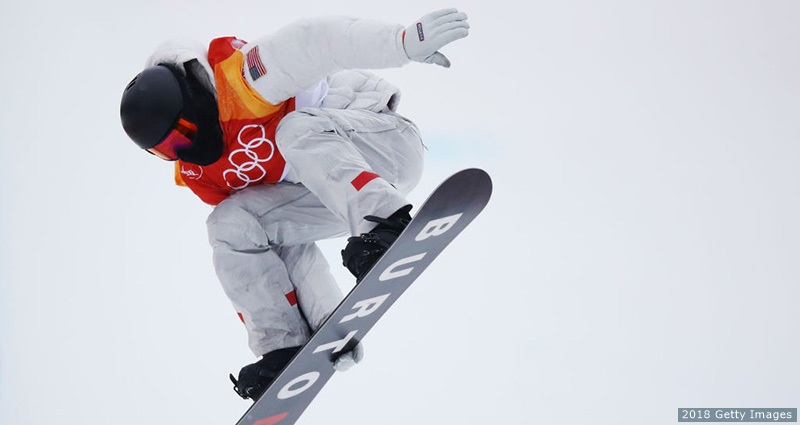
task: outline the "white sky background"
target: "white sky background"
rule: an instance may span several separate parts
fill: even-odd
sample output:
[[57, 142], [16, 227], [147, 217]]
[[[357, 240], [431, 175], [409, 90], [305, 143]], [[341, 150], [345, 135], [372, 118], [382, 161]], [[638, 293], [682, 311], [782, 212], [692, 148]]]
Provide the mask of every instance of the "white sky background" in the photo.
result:
[[[429, 148], [426, 176], [411, 200], [418, 204], [443, 177], [470, 165], [485, 168], [495, 179], [495, 195], [487, 210], [412, 287], [365, 339], [366, 359], [349, 373], [336, 375], [298, 423], [458, 423], [673, 424], [677, 407], [800, 407], [800, 347], [797, 342], [800, 257], [800, 125], [800, 3], [792, 0], [563, 1], [413, 1], [380, 3], [372, 0], [267, 2], [153, 1], [3, 2], [0, 14], [0, 425], [185, 423], [233, 424], [249, 405], [233, 394], [226, 376], [252, 360], [242, 328], [214, 276], [203, 222], [210, 210], [187, 190], [171, 186], [171, 167], [138, 150], [120, 129], [118, 108], [121, 92], [159, 41], [180, 36], [205, 41], [224, 34], [253, 39], [295, 19], [314, 15], [346, 14], [408, 24], [426, 12], [453, 5], [470, 14], [471, 36], [444, 49], [454, 64], [450, 70], [420, 64], [379, 72], [404, 90], [399, 111], [418, 122]], [[342, 240], [322, 244], [345, 290], [352, 282], [337, 260]]]

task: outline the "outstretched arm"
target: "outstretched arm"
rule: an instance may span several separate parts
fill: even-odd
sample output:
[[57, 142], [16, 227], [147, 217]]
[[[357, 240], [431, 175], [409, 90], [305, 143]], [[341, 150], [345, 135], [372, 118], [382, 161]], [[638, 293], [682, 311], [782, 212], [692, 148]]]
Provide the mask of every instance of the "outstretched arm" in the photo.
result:
[[[261, 38], [242, 49], [248, 59], [245, 63], [245, 77], [250, 85], [266, 100], [272, 103], [279, 103], [310, 87], [331, 74], [344, 69], [375, 69], [401, 67], [413, 60], [449, 67], [449, 61], [438, 50], [445, 45], [467, 35], [469, 26], [466, 20], [466, 15], [453, 9], [444, 9], [424, 16], [405, 29], [402, 25], [384, 23], [371, 20], [342, 17], [330, 17], [303, 20], [285, 27], [273, 34]], [[249, 73], [250, 61], [260, 60], [267, 73]]]

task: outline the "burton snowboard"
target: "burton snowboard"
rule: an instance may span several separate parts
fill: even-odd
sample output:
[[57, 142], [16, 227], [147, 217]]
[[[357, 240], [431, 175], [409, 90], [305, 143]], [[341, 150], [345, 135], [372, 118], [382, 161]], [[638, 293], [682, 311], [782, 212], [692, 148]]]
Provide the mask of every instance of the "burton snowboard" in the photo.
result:
[[448, 178], [435, 190], [418, 210], [409, 225], [360, 283], [355, 286], [326, 321], [312, 336], [309, 341], [292, 359], [264, 393], [249, 409], [236, 425], [293, 425], [334, 373], [333, 363], [338, 356], [353, 349], [386, 311], [459, 233], [481, 212], [488, 202], [492, 191], [491, 179], [485, 171], [478, 169], [465, 169]]

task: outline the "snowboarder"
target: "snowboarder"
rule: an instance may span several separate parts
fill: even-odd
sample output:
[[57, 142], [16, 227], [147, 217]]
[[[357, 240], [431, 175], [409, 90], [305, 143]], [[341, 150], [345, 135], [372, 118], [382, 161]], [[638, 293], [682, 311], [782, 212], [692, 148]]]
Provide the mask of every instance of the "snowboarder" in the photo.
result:
[[[407, 27], [363, 19], [330, 17], [302, 20], [250, 43], [231, 36], [212, 40], [207, 49], [188, 43], [164, 43], [147, 61], [146, 68], [125, 87], [120, 107], [123, 129], [138, 146], [163, 159], [176, 162], [176, 183], [187, 186], [207, 204], [215, 206], [206, 223], [217, 276], [246, 328], [251, 351], [262, 359], [241, 369], [237, 378], [231, 377], [240, 396], [255, 400], [339, 303], [343, 297], [315, 241], [350, 234], [342, 253], [343, 263], [359, 281], [410, 221], [411, 206], [405, 197], [421, 178], [423, 145], [416, 125], [396, 112], [401, 92], [383, 79], [362, 70], [399, 67], [413, 61], [449, 67], [451, 63], [438, 49], [468, 35], [467, 15], [451, 8], [429, 13]], [[335, 367], [344, 371], [362, 358], [359, 346], [337, 360]]]

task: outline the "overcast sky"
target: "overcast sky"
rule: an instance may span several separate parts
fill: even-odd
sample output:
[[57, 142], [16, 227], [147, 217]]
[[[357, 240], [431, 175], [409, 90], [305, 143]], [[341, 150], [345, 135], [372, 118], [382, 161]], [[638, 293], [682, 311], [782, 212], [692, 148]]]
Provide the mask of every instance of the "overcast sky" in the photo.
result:
[[[118, 114], [121, 92], [159, 42], [180, 36], [204, 42], [225, 34], [251, 40], [303, 16], [346, 14], [405, 24], [432, 10], [453, 5], [470, 14], [471, 36], [445, 48], [452, 69], [414, 63], [402, 69], [378, 71], [404, 91], [399, 111], [417, 122], [429, 147], [425, 177], [411, 199], [417, 204], [446, 176], [464, 167], [484, 167], [494, 178], [495, 194], [487, 209], [394, 306], [365, 339], [365, 362], [333, 378], [298, 423], [364, 424], [449, 423], [674, 424], [678, 407], [798, 407], [800, 403], [798, 330], [800, 289], [800, 49], [800, 3], [794, 0], [434, 1], [377, 2], [369, 0], [266, 2], [154, 1], [45, 0], [37, 2], [5, 1], [0, 8], [0, 425], [188, 423], [233, 424], [249, 406], [232, 392], [226, 375], [255, 360], [246, 345], [245, 333], [213, 274], [204, 223], [210, 208], [171, 181], [172, 166], [140, 151], [122, 132]], [[343, 239], [322, 244], [345, 291], [353, 282], [337, 258]]]

